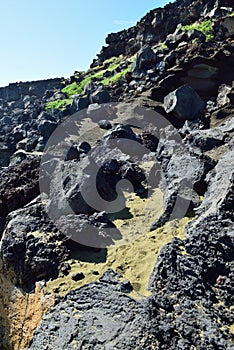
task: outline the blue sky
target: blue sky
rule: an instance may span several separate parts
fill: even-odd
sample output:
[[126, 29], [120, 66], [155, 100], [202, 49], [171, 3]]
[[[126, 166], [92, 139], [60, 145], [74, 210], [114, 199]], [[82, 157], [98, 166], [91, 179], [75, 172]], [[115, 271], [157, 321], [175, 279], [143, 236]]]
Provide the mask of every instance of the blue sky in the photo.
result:
[[169, 0], [146, 0], [137, 2], [136, 0], [120, 0], [116, 1], [106, 0], [12, 0], [0, 0], [0, 22], [1, 44], [0, 67], [0, 86], [4, 86], [11, 82], [35, 80], [53, 77], [68, 77], [76, 70], [86, 70], [105, 42], [105, 38], [108, 33], [125, 29], [133, 25], [150, 10], [154, 8], [164, 6]]

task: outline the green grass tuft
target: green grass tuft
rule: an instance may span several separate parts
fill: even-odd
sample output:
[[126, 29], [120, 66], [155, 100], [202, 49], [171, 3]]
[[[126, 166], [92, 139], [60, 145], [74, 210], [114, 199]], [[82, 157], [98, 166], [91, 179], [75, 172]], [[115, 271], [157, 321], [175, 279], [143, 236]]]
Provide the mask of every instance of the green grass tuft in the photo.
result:
[[78, 84], [74, 82], [74, 83], [67, 85], [64, 89], [63, 87], [62, 92], [67, 94], [68, 96], [72, 96], [78, 93], [79, 93], [78, 90]]
[[130, 72], [131, 67], [129, 65], [129, 67], [125, 69], [125, 70], [118, 73], [111, 77], [107, 78], [102, 81], [103, 84], [108, 86], [108, 85], [117, 83], [122, 77], [124, 77], [127, 72]]
[[115, 63], [114, 64], [111, 60], [112, 63], [109, 65], [108, 69], [101, 70], [97, 72], [93, 73], [91, 72], [93, 71], [89, 71], [86, 77], [79, 83], [75, 83], [75, 82], [66, 86], [66, 87], [62, 89], [62, 92], [67, 94], [70, 98], [74, 95], [76, 94], [80, 94], [83, 92], [85, 85], [94, 79], [99, 79], [101, 83], [105, 82], [106, 85], [109, 85], [109, 81], [115, 81], [116, 79], [119, 80], [119, 76], [126, 74], [123, 72], [118, 73], [112, 77], [103, 80], [103, 76], [106, 71], [114, 72], [116, 70], [120, 63], [119, 62]]
[[70, 98], [71, 97], [76, 94], [81, 94], [83, 91], [86, 84], [91, 81], [91, 77], [89, 76], [87, 76], [78, 84], [74, 82], [74, 83], [67, 85], [64, 89], [63, 87], [62, 92], [67, 94]]
[[66, 109], [67, 106], [71, 105], [72, 101], [72, 99], [62, 99], [64, 100], [59, 99], [58, 100], [50, 101], [52, 102], [47, 102], [46, 106], [46, 110], [50, 110], [59, 109], [63, 110]]
[[108, 59], [103, 62], [103, 65], [109, 64], [110, 65], [112, 63], [114, 63], [118, 61], [119, 62], [123, 59], [123, 55], [118, 56], [120, 57], [114, 56]]
[[206, 36], [206, 40], [210, 40], [214, 38], [213, 26], [215, 21], [214, 19], [207, 19], [200, 23], [198, 23], [198, 22], [191, 25], [187, 25], [182, 27], [182, 30], [187, 31], [195, 29], [196, 30], [200, 31]]
[[[60, 109], [64, 110], [66, 107], [72, 103], [72, 97], [77, 94], [82, 94], [84, 90], [85, 85], [90, 82], [94, 79], [98, 79], [101, 83], [107, 86], [108, 85], [117, 83], [126, 73], [130, 71], [131, 65], [123, 71], [119, 72], [115, 74], [114, 73], [121, 63], [122, 56], [118, 57], [113, 57], [103, 63], [108, 64], [108, 68], [103, 69], [103, 64], [99, 69], [95, 68], [95, 70], [88, 70], [86, 74], [82, 73], [84, 78], [81, 82], [77, 83], [75, 82], [66, 86], [61, 91], [66, 94], [68, 98], [61, 100], [60, 99], [46, 103], [46, 110]], [[114, 75], [105, 79], [103, 78], [103, 74], [107, 71], [113, 72]]]
[[163, 50], [168, 48], [168, 46], [164, 43], [166, 42], [160, 42], [159, 45], [160, 49]]

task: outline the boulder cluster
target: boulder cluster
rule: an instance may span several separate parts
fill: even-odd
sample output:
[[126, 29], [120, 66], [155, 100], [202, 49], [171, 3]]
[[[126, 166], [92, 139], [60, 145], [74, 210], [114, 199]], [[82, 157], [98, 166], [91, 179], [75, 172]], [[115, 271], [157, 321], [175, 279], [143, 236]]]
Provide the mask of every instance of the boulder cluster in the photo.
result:
[[[11, 303], [17, 289], [26, 296], [33, 293], [38, 283], [45, 289], [46, 283], [69, 275], [71, 268], [69, 262], [84, 247], [90, 246], [93, 251], [105, 250], [122, 239], [122, 233], [113, 217], [126, 209], [126, 192], [132, 192], [139, 198], [148, 200], [154, 190], [160, 188], [164, 195], [162, 213], [158, 218], [148, 220], [148, 230], [156, 233], [169, 222], [189, 217], [183, 240], [176, 237], [161, 249], [149, 278], [148, 287], [151, 295], [134, 297], [134, 285], [121, 274], [110, 267], [99, 279], [70, 291], [63, 297], [55, 293], [55, 303], [36, 325], [34, 333], [19, 341], [14, 339], [14, 314], [10, 315], [11, 306], [6, 304], [3, 287], [0, 291], [0, 310], [6, 310], [0, 317], [0, 349], [57, 349], [92, 349], [233, 350], [234, 318], [233, 314], [234, 294], [234, 229], [233, 225], [234, 187], [234, 10], [231, 0], [178, 0], [162, 8], [152, 10], [131, 29], [107, 36], [106, 45], [92, 64], [90, 70], [102, 71], [106, 64], [105, 76], [89, 79], [80, 92], [70, 96], [66, 89], [73, 84], [80, 84], [85, 77], [76, 72], [69, 79], [54, 79], [29, 83], [16, 83], [0, 89], [0, 281], [8, 281], [12, 287]], [[118, 67], [110, 71], [106, 62], [115, 56], [119, 56]], [[53, 101], [68, 101], [62, 107], [48, 108]], [[72, 275], [74, 282], [85, 278], [82, 271]], [[106, 85], [103, 80], [119, 75], [119, 78]], [[27, 333], [25, 318], [22, 323], [22, 335]], [[148, 174], [144, 167], [146, 163], [153, 164]], [[202, 26], [203, 22], [210, 24], [209, 33]]]

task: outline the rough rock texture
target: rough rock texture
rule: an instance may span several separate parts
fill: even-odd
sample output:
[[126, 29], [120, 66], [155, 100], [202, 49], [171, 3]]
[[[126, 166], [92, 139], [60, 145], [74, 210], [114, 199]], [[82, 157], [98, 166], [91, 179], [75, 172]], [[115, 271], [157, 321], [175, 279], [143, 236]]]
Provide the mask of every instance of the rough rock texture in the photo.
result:
[[148, 44], [152, 45], [160, 41], [164, 41], [166, 39], [167, 35], [173, 33], [179, 23], [185, 25], [195, 21], [204, 16], [210, 15], [212, 10], [220, 9], [222, 6], [233, 7], [232, 0], [227, 0], [225, 1], [221, 0], [217, 1], [213, 0], [206, 1], [204, 0], [200, 1], [186, 0], [178, 0], [173, 3], [168, 4], [163, 8], [158, 8], [149, 12], [146, 16], [141, 19], [135, 26], [117, 33], [110, 33], [106, 39], [107, 46], [103, 47], [100, 54], [98, 56], [98, 60], [94, 60], [93, 66], [94, 65], [103, 61], [113, 56], [118, 56], [121, 54], [127, 55], [128, 54], [134, 54], [143, 46]]
[[[233, 350], [234, 319], [233, 314], [234, 275], [233, 256], [233, 187], [234, 87], [233, 0], [178, 0], [162, 9], [151, 10], [134, 28], [107, 36], [107, 44], [87, 72], [76, 72], [70, 78], [36, 82], [12, 84], [0, 90], [0, 229], [2, 234], [0, 249], [0, 350], [43, 349], [92, 349]], [[42, 155], [51, 134], [65, 119], [64, 139], [55, 139]], [[212, 18], [209, 35], [195, 28]], [[62, 102], [63, 107], [50, 108], [50, 102]], [[75, 91], [82, 92], [69, 96], [72, 82]], [[97, 281], [108, 267], [122, 274], [109, 270]], [[69, 119], [74, 112], [75, 123]], [[41, 193], [39, 197], [39, 166]], [[188, 31], [184, 25], [192, 25]], [[149, 279], [149, 290], [145, 290]]]
[[[81, 215], [64, 215], [60, 217], [56, 221], [56, 225], [59, 229], [62, 232], [70, 239], [80, 244], [92, 247], [99, 248], [106, 247], [114, 243], [114, 241], [119, 239], [122, 237], [119, 231], [116, 227], [108, 218], [105, 212], [101, 212], [99, 213], [95, 213], [91, 215], [79, 214]], [[108, 234], [107, 229], [111, 229], [111, 233]]]
[[[0, 210], [1, 220], [3, 224], [8, 213], [22, 207], [27, 204], [36, 197], [39, 193], [39, 168], [40, 160], [38, 157], [34, 157], [34, 158], [24, 161], [18, 165], [10, 167], [1, 171], [0, 176], [0, 184], [1, 188], [0, 193]], [[3, 228], [1, 223], [0, 227], [1, 233]]]
[[[194, 343], [198, 349], [209, 348], [232, 349], [230, 327], [233, 323], [233, 317], [231, 309], [233, 302], [233, 275], [234, 271], [233, 260], [233, 179], [233, 151], [230, 151], [220, 160], [215, 168], [209, 175], [209, 186], [203, 202], [197, 211], [197, 218], [187, 226], [187, 237], [185, 242], [175, 239], [162, 249], [150, 279], [149, 286], [153, 293], [152, 301], [156, 314], [158, 306], [164, 310], [160, 317], [156, 316], [157, 322], [162, 325], [163, 349], [185, 348], [189, 350]], [[182, 338], [178, 338], [178, 331]]]
[[53, 295], [45, 295], [43, 288], [43, 283], [36, 283], [35, 292], [30, 294], [25, 293], [21, 290], [14, 286], [10, 280], [9, 276], [3, 276], [2, 271], [1, 262], [0, 265], [0, 309], [0, 349], [15, 349], [24, 350], [30, 339], [33, 332], [37, 327], [41, 321], [42, 315], [53, 306], [55, 301]]
[[174, 112], [179, 120], [185, 121], [186, 120], [192, 120], [196, 118], [203, 110], [205, 106], [205, 103], [191, 87], [185, 85], [176, 90], [172, 92], [164, 98], [164, 108], [167, 113]]
[[158, 221], [151, 226], [152, 230], [164, 224], [165, 222], [174, 218], [180, 218], [193, 210], [199, 203], [199, 196], [203, 195], [206, 189], [205, 175], [215, 166], [214, 161], [208, 157], [186, 146], [179, 133], [170, 126], [161, 131], [160, 139], [157, 150], [157, 159], [160, 165], [161, 185], [164, 191], [164, 212]]
[[90, 284], [68, 294], [64, 300], [50, 310], [44, 318], [41, 325], [34, 334], [34, 337], [27, 349], [48, 349], [48, 344], [54, 345], [50, 348], [63, 349], [71, 349], [88, 347], [94, 349], [124, 349], [129, 350], [134, 348], [139, 349], [158, 349], [158, 342], [155, 338], [150, 323], [149, 314], [146, 309], [144, 301], [137, 301], [126, 295], [131, 289], [131, 285], [126, 282], [119, 282], [119, 275], [110, 270], [106, 272], [99, 282]]
[[152, 50], [150, 46], [147, 46], [143, 48], [137, 53], [137, 57], [136, 60], [131, 69], [132, 72], [140, 72], [144, 70], [146, 68], [148, 69], [155, 65], [157, 60], [157, 57], [153, 50]]
[[[66, 162], [66, 164], [58, 161], [56, 166], [47, 171], [47, 161], [43, 166], [45, 177], [42, 184], [48, 183], [48, 188], [47, 193], [50, 194], [50, 201], [48, 207], [49, 212], [52, 217], [56, 219], [62, 215], [73, 214], [92, 214], [95, 212], [107, 210], [107, 206], [109, 212], [114, 212], [124, 208], [124, 199], [123, 194], [118, 200], [118, 195], [121, 195], [121, 191], [126, 190], [130, 186], [123, 185], [118, 187], [118, 183], [129, 182], [134, 191], [139, 194], [144, 192], [143, 182], [145, 179], [145, 174], [138, 164], [133, 162], [121, 147], [122, 139], [134, 139], [133, 146], [140, 141], [133, 132], [130, 127], [117, 125], [105, 134], [102, 142], [97, 147], [81, 160], [77, 166], [76, 161]], [[127, 143], [123, 143], [123, 148], [130, 148], [131, 144]], [[108, 145], [113, 139], [116, 144], [115, 146]], [[109, 203], [113, 201], [113, 208], [109, 209], [112, 203]], [[114, 208], [116, 199], [116, 211]], [[121, 199], [123, 203], [120, 203]]]
[[34, 289], [36, 281], [45, 280], [58, 276], [62, 263], [69, 255], [65, 245], [63, 243], [64, 235], [59, 233], [56, 228], [49, 219], [42, 204], [35, 202], [22, 209], [19, 209], [8, 215], [6, 227], [1, 242], [1, 254], [3, 273], [8, 274], [11, 270], [11, 282], [27, 291], [30, 291]]
[[62, 86], [62, 79], [58, 78], [54, 79], [51, 79], [32, 82], [20, 83], [9, 84], [9, 86], [1, 88], [0, 89], [0, 98], [5, 100], [9, 102], [18, 100], [24, 96], [30, 95], [33, 96], [43, 97], [44, 94], [46, 90], [52, 89], [57, 87], [57, 88]]

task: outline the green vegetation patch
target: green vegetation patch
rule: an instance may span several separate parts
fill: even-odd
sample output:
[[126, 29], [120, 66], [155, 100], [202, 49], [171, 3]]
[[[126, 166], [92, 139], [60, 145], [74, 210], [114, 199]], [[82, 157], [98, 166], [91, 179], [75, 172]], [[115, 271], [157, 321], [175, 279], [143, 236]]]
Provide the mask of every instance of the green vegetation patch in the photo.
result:
[[166, 49], [169, 47], [164, 43], [166, 42], [160, 42], [159, 44], [159, 48], [162, 50]]
[[[83, 79], [78, 83], [74, 82], [64, 87], [61, 91], [66, 94], [68, 98], [62, 100], [60, 99], [49, 102], [46, 105], [46, 110], [60, 109], [64, 110], [68, 105], [71, 105], [72, 101], [72, 96], [83, 93], [85, 85], [95, 79], [99, 80], [99, 82], [107, 86], [108, 85], [117, 83], [121, 78], [125, 76], [126, 73], [130, 71], [131, 64], [124, 70], [115, 74], [116, 69], [119, 67], [122, 61], [123, 57], [122, 56], [118, 57], [113, 57], [109, 59], [104, 62], [106, 68], [102, 65], [98, 71], [95, 67], [95, 70], [91, 69], [87, 71], [87, 74], [83, 73]], [[107, 78], [102, 77], [106, 71], [113, 72], [113, 75]]]
[[129, 65], [129, 67], [122, 71], [118, 73], [111, 77], [105, 78], [107, 79], [102, 80], [102, 82], [104, 85], [108, 85], [117, 83], [122, 77], [124, 77], [127, 72], [130, 72], [131, 67]]
[[74, 82], [74, 83], [67, 85], [64, 89], [63, 87], [62, 92], [67, 94], [69, 96], [75, 95], [75, 94], [79, 93], [78, 90], [78, 84]]
[[186, 31], [193, 30], [197, 30], [201, 32], [206, 36], [206, 40], [210, 40], [214, 38], [214, 34], [213, 27], [215, 20], [213, 19], [207, 19], [200, 23], [198, 23], [198, 22], [191, 25], [187, 25], [182, 27], [182, 30]]
[[123, 58], [123, 55], [121, 55], [118, 57], [114, 56], [108, 59], [103, 62], [103, 65], [114, 63], [118, 61], [120, 62]]
[[87, 76], [78, 84], [74, 82], [74, 83], [67, 85], [64, 89], [63, 87], [62, 92], [67, 94], [70, 98], [71, 97], [76, 94], [81, 94], [83, 91], [86, 84], [91, 81], [91, 77], [89, 76]]
[[59, 99], [57, 100], [55, 100], [47, 103], [46, 106], [46, 110], [60, 109], [62, 110], [66, 109], [66, 107], [72, 103], [72, 99], [62, 99], [64, 100]]
[[126, 73], [130, 71], [130, 66], [124, 70], [110, 77], [103, 79], [103, 76], [106, 71], [114, 72], [118, 67], [120, 63], [113, 63], [107, 68], [109, 69], [102, 70], [93, 74], [89, 74], [79, 83], [73, 83], [68, 85], [64, 88], [62, 90], [63, 93], [65, 93], [71, 98], [73, 95], [82, 93], [86, 84], [90, 82], [94, 79], [99, 79], [101, 84], [108, 85], [113, 84], [118, 82]]

